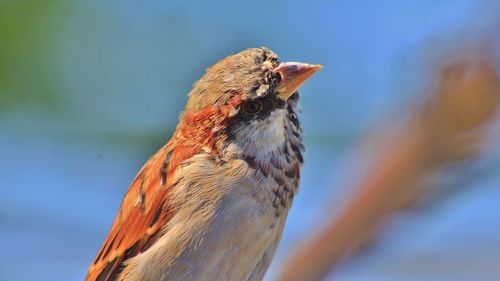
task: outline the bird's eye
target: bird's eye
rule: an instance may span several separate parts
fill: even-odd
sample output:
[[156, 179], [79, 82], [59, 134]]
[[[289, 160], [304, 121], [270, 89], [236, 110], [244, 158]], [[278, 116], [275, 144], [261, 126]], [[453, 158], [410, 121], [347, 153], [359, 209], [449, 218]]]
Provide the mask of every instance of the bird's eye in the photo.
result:
[[245, 113], [250, 114], [255, 114], [261, 111], [262, 105], [260, 101], [249, 101], [244, 104], [242, 108]]

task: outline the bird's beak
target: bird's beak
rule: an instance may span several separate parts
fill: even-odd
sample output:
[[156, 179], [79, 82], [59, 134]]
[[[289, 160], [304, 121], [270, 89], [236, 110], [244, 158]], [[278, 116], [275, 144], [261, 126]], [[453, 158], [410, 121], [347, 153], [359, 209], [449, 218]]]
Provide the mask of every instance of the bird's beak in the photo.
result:
[[281, 80], [276, 91], [276, 96], [285, 101], [294, 93], [298, 90], [301, 85], [314, 73], [319, 69], [323, 67], [322, 65], [316, 64], [315, 65], [297, 62], [285, 62], [279, 64], [273, 71], [280, 74]]

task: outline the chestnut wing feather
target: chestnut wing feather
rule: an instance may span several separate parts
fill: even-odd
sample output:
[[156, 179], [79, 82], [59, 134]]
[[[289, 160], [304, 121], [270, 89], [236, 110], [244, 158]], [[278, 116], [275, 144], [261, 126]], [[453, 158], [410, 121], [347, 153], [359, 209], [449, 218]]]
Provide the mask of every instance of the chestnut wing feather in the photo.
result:
[[197, 153], [196, 149], [186, 149], [181, 146], [171, 147], [167, 144], [147, 161], [131, 184], [122, 202], [114, 222], [106, 239], [88, 270], [86, 281], [113, 281], [118, 279], [125, 266], [125, 261], [147, 250], [162, 234], [162, 229], [167, 223], [171, 217], [167, 194], [170, 187], [167, 174], [171, 174], [179, 163]]

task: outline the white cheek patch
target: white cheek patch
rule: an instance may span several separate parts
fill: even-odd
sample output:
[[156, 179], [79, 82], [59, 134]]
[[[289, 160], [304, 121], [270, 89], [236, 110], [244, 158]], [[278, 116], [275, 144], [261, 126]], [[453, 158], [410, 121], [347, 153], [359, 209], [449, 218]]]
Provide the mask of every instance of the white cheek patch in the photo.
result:
[[263, 134], [263, 141], [267, 143], [272, 146], [280, 145], [284, 142], [285, 138], [284, 119], [284, 110], [276, 110], [271, 113], [269, 117], [265, 119], [266, 125], [267, 123], [267, 128], [262, 128]]
[[248, 127], [240, 131], [240, 137], [247, 143], [243, 144], [249, 151], [251, 149], [253, 153], [262, 154], [266, 154], [270, 151], [274, 151], [278, 147], [282, 145], [285, 140], [285, 136], [284, 119], [287, 111], [283, 109], [275, 109], [265, 120], [255, 120], [250, 123]]

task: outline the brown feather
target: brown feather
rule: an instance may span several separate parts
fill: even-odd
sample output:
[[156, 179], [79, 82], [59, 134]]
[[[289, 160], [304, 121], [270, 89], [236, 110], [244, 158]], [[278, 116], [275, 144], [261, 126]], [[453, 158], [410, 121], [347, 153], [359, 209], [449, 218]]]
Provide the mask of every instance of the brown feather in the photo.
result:
[[[147, 250], [156, 240], [161, 233], [161, 229], [165, 226], [171, 217], [167, 193], [171, 187], [168, 180], [179, 164], [201, 151], [195, 147], [176, 146], [172, 147], [168, 144], [151, 157], [139, 172], [129, 188], [107, 237], [96, 257], [89, 269], [85, 281], [107, 281], [116, 280], [123, 269], [125, 261]], [[161, 184], [161, 172], [165, 159], [172, 152], [168, 166], [167, 186]]]
[[217, 142], [224, 138], [224, 130], [217, 130], [213, 128], [224, 128], [231, 109], [238, 106], [242, 100], [239, 95], [234, 95], [226, 105], [218, 107], [210, 106], [197, 111], [186, 112], [181, 119], [180, 125], [171, 141], [147, 161], [131, 184], [123, 200], [111, 229], [104, 243], [89, 269], [85, 281], [106, 281], [117, 280], [124, 268], [124, 262], [133, 257], [147, 250], [156, 240], [161, 233], [162, 228], [167, 224], [172, 215], [170, 210], [176, 209], [169, 205], [168, 191], [176, 185], [170, 179], [182, 162], [203, 151], [217, 152]]

